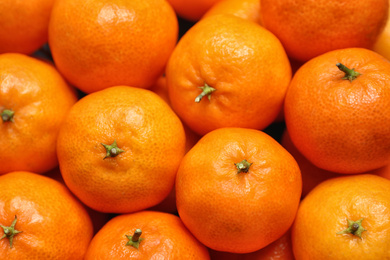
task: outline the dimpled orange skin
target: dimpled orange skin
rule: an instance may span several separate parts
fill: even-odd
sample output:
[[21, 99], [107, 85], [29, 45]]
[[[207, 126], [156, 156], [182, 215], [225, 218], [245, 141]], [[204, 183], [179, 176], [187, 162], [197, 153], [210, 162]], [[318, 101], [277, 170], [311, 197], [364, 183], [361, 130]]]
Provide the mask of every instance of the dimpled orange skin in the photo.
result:
[[[123, 213], [136, 211], [156, 205], [168, 195], [174, 184], [177, 169], [184, 154], [185, 144], [185, 135], [181, 121], [164, 101], [154, 93], [148, 90], [124, 86], [117, 86], [87, 95], [73, 106], [61, 129], [58, 139], [57, 146], [61, 172], [65, 182], [72, 192], [83, 202], [88, 206], [96, 210], [109, 213]], [[110, 145], [116, 140], [118, 148], [125, 151], [114, 157], [110, 157], [103, 159], [106, 155], [106, 150], [102, 144]]]
[[[314, 165], [299, 152], [292, 142], [290, 137], [287, 131], [285, 131], [282, 136], [281, 141], [282, 146], [294, 157], [298, 164], [300, 168], [302, 177], [302, 198], [306, 196], [312, 189], [320, 183], [328, 179], [342, 176], [342, 174], [328, 171], [317, 167]], [[390, 179], [390, 165], [374, 170], [365, 173], [368, 173], [378, 175], [385, 178]]]
[[260, 0], [262, 20], [264, 26], [276, 35], [280, 40], [285, 48], [289, 56], [300, 61], [307, 61], [319, 55], [332, 50], [353, 47], [357, 47], [368, 48], [372, 47], [385, 25], [388, 14], [388, 8], [389, 4], [388, 0], [365, 0], [353, 2], [345, 0]]
[[32, 171], [38, 173], [43, 173], [52, 169], [58, 165], [56, 150], [56, 142], [60, 126], [68, 111], [77, 100], [76, 92], [69, 86], [54, 67], [47, 63], [22, 54], [10, 53], [0, 55], [0, 114], [5, 110], [10, 110], [14, 111], [13, 122], [0, 120], [0, 174], [18, 170], [23, 170]]
[[[297, 260], [326, 260], [330, 259], [339, 260], [355, 259], [360, 260], [383, 259], [390, 259], [390, 187], [390, 180], [378, 176], [367, 174], [361, 174], [332, 178], [321, 183], [309, 193], [301, 203], [292, 230], [292, 242], [294, 254]], [[336, 234], [348, 227], [347, 219], [356, 221], [363, 218], [361, 226], [367, 230], [362, 233], [360, 238], [352, 234]]]
[[[16, 260], [25, 259], [37, 260], [40, 259], [46, 259], [71, 260], [82, 259], [92, 238], [93, 229], [91, 220], [87, 212], [83, 206], [70, 192], [65, 186], [56, 181], [44, 176], [29, 172], [11, 172], [0, 177], [0, 224], [4, 226], [10, 226], [17, 215], [17, 220], [15, 229], [22, 232], [15, 235], [13, 239], [13, 246], [11, 250], [8, 237], [0, 240], [0, 249], [2, 259]], [[0, 228], [0, 238], [4, 233], [3, 228]]]
[[[390, 153], [390, 63], [379, 55], [372, 51], [359, 48], [350, 48], [330, 52], [315, 58], [303, 65], [294, 76], [287, 93], [284, 105], [286, 125], [292, 141], [298, 150], [317, 167], [330, 171], [341, 173], [361, 173], [385, 166], [389, 163]], [[362, 74], [351, 82], [343, 78], [345, 73], [339, 70], [335, 64], [339, 62], [350, 68]]]
[[26, 1], [2, 0], [0, 3], [0, 53], [15, 52], [26, 54], [31, 54], [45, 43], [47, 42], [48, 36], [48, 26], [51, 12], [54, 0], [32, 0]]
[[114, 85], [128, 85], [143, 88], [150, 87], [163, 73], [167, 61], [177, 41], [178, 35], [178, 23], [177, 18], [171, 6], [164, 0], [153, 0], [145, 1], [141, 0], [131, 1], [121, 0], [117, 1], [109, 0], [86, 0], [81, 5], [79, 0], [58, 0], [54, 5], [49, 26], [49, 42], [55, 64], [67, 80], [86, 93], [94, 92]]
[[212, 15], [225, 14], [231, 14], [250, 21], [257, 23], [261, 25], [260, 8], [260, 0], [222, 0], [215, 4], [204, 14], [202, 18], [207, 17]]
[[[98, 233], [91, 242], [84, 260], [124, 259], [193, 259], [206, 260], [210, 259], [209, 254], [205, 246], [195, 239], [191, 233], [186, 229], [179, 217], [168, 213], [152, 211], [141, 211], [135, 213], [119, 215], [108, 222]], [[125, 246], [129, 240], [126, 236], [133, 235], [136, 229], [142, 229], [141, 241], [138, 249], [131, 246]]]
[[[225, 14], [207, 17], [201, 20], [196, 24], [183, 36], [172, 54], [168, 63], [166, 73], [169, 96], [173, 109], [191, 129], [201, 135], [221, 127], [240, 127], [262, 129], [272, 123], [281, 110], [285, 94], [291, 78], [291, 69], [289, 61], [279, 40], [271, 33], [257, 24], [234, 16]], [[216, 89], [211, 95], [210, 101], [206, 95], [198, 104], [194, 99], [203, 91], [199, 88], [206, 84]]]
[[[170, 213], [177, 213], [176, 202], [176, 193], [174, 187], [168, 196], [162, 202], [155, 206], [151, 208], [152, 210], [165, 212]], [[166, 82], [166, 77], [162, 75], [156, 82], [153, 86], [149, 89], [158, 95], [166, 102], [170, 105], [170, 104]], [[184, 129], [186, 137], [185, 152], [188, 152], [196, 143], [200, 138], [200, 136], [194, 132], [187, 126], [183, 124]]]
[[[295, 216], [301, 196], [301, 178], [299, 169], [293, 157], [271, 137], [260, 131], [252, 129], [234, 128], [221, 128], [205, 135], [184, 157], [177, 174], [176, 181], [176, 189], [177, 207], [179, 215], [185, 225], [198, 240], [213, 250], [237, 253], [250, 253], [261, 249], [278, 239], [290, 228]], [[245, 159], [252, 164], [247, 172], [238, 173], [236, 165]]]
[[282, 136], [281, 141], [282, 146], [294, 157], [298, 164], [300, 168], [302, 179], [302, 198], [306, 196], [314, 187], [323, 181], [335, 177], [340, 177], [341, 174], [324, 170], [324, 169], [319, 168], [314, 165], [301, 154], [292, 142], [290, 137], [287, 131], [285, 131]]

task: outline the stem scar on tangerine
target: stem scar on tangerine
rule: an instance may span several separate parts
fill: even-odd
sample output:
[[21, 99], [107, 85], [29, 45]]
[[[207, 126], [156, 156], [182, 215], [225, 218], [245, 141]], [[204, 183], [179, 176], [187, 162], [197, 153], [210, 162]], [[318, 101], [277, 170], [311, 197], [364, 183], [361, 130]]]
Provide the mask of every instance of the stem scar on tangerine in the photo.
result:
[[211, 94], [215, 91], [216, 91], [216, 89], [210, 86], [206, 83], [203, 85], [205, 86], [199, 87], [202, 91], [201, 94], [196, 97], [195, 100], [196, 103], [199, 103], [204, 96], [207, 96], [210, 102], [211, 98]]
[[115, 157], [121, 153], [125, 151], [121, 149], [117, 146], [116, 140], [114, 140], [114, 142], [110, 145], [105, 144], [101, 143], [103, 145], [106, 150], [106, 156], [102, 159], [106, 159], [108, 157]]

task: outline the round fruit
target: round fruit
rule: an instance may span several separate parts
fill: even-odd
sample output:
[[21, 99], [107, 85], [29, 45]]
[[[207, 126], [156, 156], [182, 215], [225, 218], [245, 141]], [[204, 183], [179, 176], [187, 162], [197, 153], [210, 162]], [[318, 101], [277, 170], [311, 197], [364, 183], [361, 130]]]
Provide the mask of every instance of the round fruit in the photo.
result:
[[47, 42], [48, 36], [48, 27], [51, 11], [55, 0], [31, 0], [25, 1], [3, 0], [0, 3], [0, 53], [7, 53], [14, 52], [26, 54], [30, 54], [39, 49], [43, 44]]
[[330, 259], [339, 260], [355, 259], [359, 260], [368, 259], [390, 259], [390, 218], [390, 180], [378, 176], [367, 174], [361, 174], [334, 178], [324, 181], [311, 191], [303, 200], [300, 205], [292, 230], [292, 237], [293, 251], [297, 260], [326, 260]]
[[56, 142], [60, 126], [69, 110], [77, 100], [76, 92], [69, 86], [54, 67], [48, 63], [22, 54], [8, 53], [0, 55], [0, 170], [0, 174], [20, 170], [32, 171], [38, 173], [43, 173], [52, 169], [58, 165], [56, 150]]
[[183, 259], [193, 259], [206, 260], [210, 258], [206, 247], [196, 240], [190, 232], [185, 227], [179, 217], [166, 213], [151, 211], [141, 211], [136, 213], [120, 215], [110, 220], [94, 237], [88, 249], [85, 260], [106, 259]]
[[177, 174], [176, 183], [176, 189], [177, 207], [180, 217], [186, 226], [197, 239], [208, 247], [214, 250], [236, 253], [247, 253], [259, 250], [282, 236], [290, 228], [295, 216], [301, 196], [301, 178], [299, 168], [293, 157], [279, 144], [274, 139], [263, 132], [254, 129], [234, 128], [221, 128], [204, 135], [193, 148], [184, 156]]
[[141, 210], [155, 205], [162, 201], [169, 193], [173, 187], [177, 170], [185, 151], [185, 135], [181, 121], [166, 103], [154, 93], [148, 90], [133, 87], [117, 86], [87, 95], [72, 107], [61, 128], [57, 144], [58, 156], [62, 175], [66, 184], [77, 197], [88, 206], [99, 211], [111, 213], [123, 213]]
[[221, 127], [240, 127], [262, 129], [272, 123], [281, 110], [286, 91], [291, 79], [291, 69], [289, 61], [279, 40], [271, 33], [259, 25], [232, 15], [225, 14], [207, 17], [199, 21], [181, 38], [168, 63], [166, 74], [170, 101], [174, 110], [191, 129], [201, 135]]
[[93, 229], [91, 220], [87, 212], [80, 202], [75, 198], [65, 186], [56, 181], [44, 176], [29, 172], [11, 172], [0, 177], [0, 250], [2, 258], [11, 260], [30, 259], [61, 259], [66, 260], [83, 259], [93, 234]]
[[390, 162], [390, 63], [378, 54], [370, 50], [359, 48], [349, 48], [334, 51], [321, 55], [304, 64], [295, 74], [287, 92], [284, 105], [286, 125], [292, 141], [298, 150], [317, 167], [330, 171], [341, 173], [361, 173], [385, 166]]
[[150, 87], [163, 73], [167, 61], [177, 41], [178, 33], [178, 23], [177, 18], [171, 6], [164, 0], [134, 0], [130, 1], [92, 0], [84, 1], [81, 5], [79, 0], [60, 0], [55, 2], [53, 9], [49, 26], [49, 42], [55, 64], [67, 80], [86, 93], [94, 92], [111, 86], [124, 85], [145, 88]]
[[338, 49], [353, 47], [371, 48], [382, 31], [387, 20], [389, 3], [389, 0], [363, 0], [352, 2], [348, 0], [260, 0], [263, 25], [272, 32], [279, 38], [286, 50], [288, 55], [296, 60], [307, 61], [326, 52]]

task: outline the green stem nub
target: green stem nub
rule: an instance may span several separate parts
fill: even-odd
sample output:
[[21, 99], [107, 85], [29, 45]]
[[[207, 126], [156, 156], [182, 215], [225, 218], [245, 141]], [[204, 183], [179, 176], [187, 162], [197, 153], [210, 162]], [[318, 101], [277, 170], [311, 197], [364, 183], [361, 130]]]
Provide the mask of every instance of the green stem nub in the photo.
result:
[[350, 81], [351, 82], [359, 76], [362, 75], [358, 72], [356, 72], [354, 68], [350, 69], [344, 65], [340, 63], [337, 63], [336, 65], [339, 69], [340, 70], [345, 73], [345, 76], [341, 79], [346, 79]]
[[336, 233], [339, 234], [352, 234], [360, 238], [361, 238], [362, 231], [363, 232], [367, 230], [363, 228], [362, 225], [363, 218], [356, 221], [354, 221], [347, 219], [348, 224], [348, 228], [339, 232]]
[[241, 173], [242, 172], [246, 173], [248, 172], [250, 167], [252, 164], [253, 163], [249, 163], [245, 158], [244, 160], [238, 163], [235, 163], [235, 165], [237, 169], [237, 173]]
[[4, 110], [3, 110], [1, 114], [1, 119], [2, 117], [3, 122], [13, 122], [14, 112], [14, 111], [6, 109]]
[[211, 99], [211, 95], [215, 90], [216, 92], [216, 89], [212, 87], [205, 83], [206, 84], [202, 87], [198, 87], [202, 90], [201, 94], [196, 97], [195, 100], [196, 103], [199, 103], [204, 96], [207, 96], [209, 100]]
[[17, 221], [17, 217], [15, 214], [15, 217], [12, 223], [11, 222], [11, 226], [7, 227], [2, 225], [0, 225], [1, 228], [3, 228], [4, 234], [0, 239], [1, 241], [3, 238], [7, 238], [9, 239], [10, 247], [11, 249], [13, 246], [13, 239], [15, 235], [22, 232], [15, 229], [15, 226]]
[[101, 143], [104, 147], [106, 150], [106, 156], [102, 159], [106, 159], [108, 157], [115, 157], [121, 153], [125, 151], [117, 147], [117, 144], [115, 139], [114, 142], [110, 145], [108, 145]]
[[142, 234], [142, 230], [140, 229], [136, 229], [134, 232], [134, 234], [132, 236], [128, 235], [125, 236], [130, 240], [126, 243], [126, 246], [132, 246], [138, 249], [141, 241], [145, 239], [140, 237]]

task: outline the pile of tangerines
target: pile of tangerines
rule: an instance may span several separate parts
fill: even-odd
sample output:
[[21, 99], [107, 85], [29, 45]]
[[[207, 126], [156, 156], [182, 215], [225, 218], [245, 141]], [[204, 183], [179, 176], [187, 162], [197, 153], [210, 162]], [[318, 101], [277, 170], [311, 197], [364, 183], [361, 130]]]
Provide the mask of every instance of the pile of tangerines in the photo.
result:
[[318, 260], [337, 259], [390, 259], [390, 29], [388, 0], [186, 0], [38, 0], [20, 1], [2, 0], [0, 7], [0, 259], [298, 259]]

